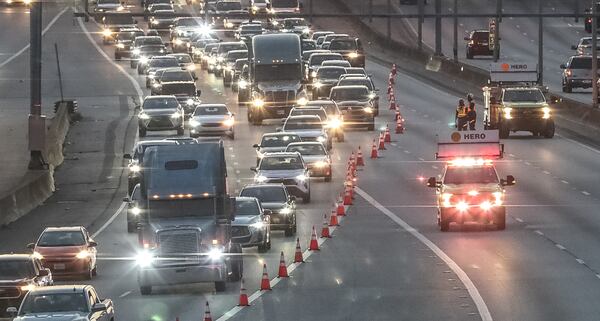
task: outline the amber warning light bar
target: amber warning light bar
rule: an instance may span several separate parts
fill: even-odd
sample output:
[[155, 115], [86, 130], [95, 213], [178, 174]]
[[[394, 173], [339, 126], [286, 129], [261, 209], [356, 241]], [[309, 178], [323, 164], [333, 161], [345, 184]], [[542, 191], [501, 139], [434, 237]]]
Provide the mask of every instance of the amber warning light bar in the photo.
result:
[[438, 134], [438, 142], [436, 155], [436, 159], [452, 159], [469, 157], [473, 158], [498, 159], [503, 157], [504, 149], [504, 145], [500, 143], [498, 130], [484, 130], [480, 131], [454, 131], [443, 134]]

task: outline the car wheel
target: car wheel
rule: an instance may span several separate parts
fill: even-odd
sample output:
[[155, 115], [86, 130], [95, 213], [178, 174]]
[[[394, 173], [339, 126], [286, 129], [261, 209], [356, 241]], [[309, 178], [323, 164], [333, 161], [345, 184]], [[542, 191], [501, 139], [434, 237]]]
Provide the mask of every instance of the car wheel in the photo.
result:
[[471, 51], [467, 51], [466, 56], [467, 59], [473, 59], [473, 55], [469, 52]]
[[97, 276], [97, 264], [92, 270], [92, 274], [93, 276]]
[[226, 287], [227, 283], [223, 281], [218, 281], [216, 282], [215, 283], [215, 291], [218, 292], [224, 292], [226, 291]]
[[147, 132], [146, 129], [142, 128], [139, 128], [139, 137], [145, 137]]
[[550, 139], [548, 138], [553, 138], [553, 137], [555, 133], [555, 127], [554, 122], [549, 122], [544, 132], [544, 137]]
[[93, 276], [93, 268], [92, 270], [91, 266], [88, 266], [87, 271], [83, 273], [83, 276], [84, 280], [91, 280]]
[[129, 233], [133, 233], [135, 232], [137, 228], [136, 229], [136, 224], [133, 222], [127, 222], [127, 232]]
[[177, 135], [179, 136], [183, 136], [185, 132], [185, 131], [184, 127], [181, 127], [177, 129]]
[[307, 194], [303, 196], [303, 203], [308, 204], [306, 203], [310, 203], [311, 197], [311, 195], [309, 191]]
[[325, 177], [325, 182], [331, 182], [332, 179], [332, 175], [331, 174]]
[[150, 295], [152, 292], [152, 286], [140, 286], [140, 291], [141, 295]]
[[568, 93], [572, 93], [572, 84], [571, 86], [568, 82], [563, 85], [563, 92]]
[[506, 213], [504, 207], [503, 209], [495, 214], [494, 218], [494, 222], [496, 225], [498, 230], [505, 230], [506, 226]]
[[507, 127], [500, 124], [499, 129], [499, 134], [500, 138], [504, 139], [508, 138], [510, 133], [508, 128]]
[[130, 63], [130, 68], [132, 68], [132, 69], [137, 67], [137, 63], [132, 60]]

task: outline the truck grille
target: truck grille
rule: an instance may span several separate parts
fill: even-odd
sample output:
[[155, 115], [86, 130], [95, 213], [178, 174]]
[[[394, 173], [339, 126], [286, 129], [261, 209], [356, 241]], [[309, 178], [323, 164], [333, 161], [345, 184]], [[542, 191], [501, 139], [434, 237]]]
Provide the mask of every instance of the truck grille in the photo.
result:
[[232, 237], [241, 237], [246, 236], [250, 234], [248, 227], [244, 226], [232, 226], [231, 230], [232, 234]]
[[269, 91], [265, 92], [265, 102], [295, 102], [296, 98], [296, 94], [295, 91], [291, 90], [286, 90], [288, 91]]
[[513, 118], [526, 119], [541, 119], [543, 115], [543, 111], [541, 109], [535, 108], [514, 108], [512, 111], [513, 115], [514, 114]]
[[147, 126], [149, 128], [154, 128], [152, 127], [159, 128], [168, 127], [173, 126], [170, 116], [156, 116], [152, 117]]
[[1, 287], [0, 290], [0, 299], [4, 299], [17, 298], [21, 296], [21, 292], [20, 289], [11, 287]]
[[200, 259], [198, 253], [200, 253], [200, 236], [196, 231], [190, 230], [168, 230], [159, 232], [158, 237], [158, 241], [161, 260], [158, 261], [158, 265], [173, 265], [196, 264], [200, 264]]
[[284, 185], [297, 185], [296, 181], [293, 179], [269, 179], [268, 182], [271, 183], [281, 183]]

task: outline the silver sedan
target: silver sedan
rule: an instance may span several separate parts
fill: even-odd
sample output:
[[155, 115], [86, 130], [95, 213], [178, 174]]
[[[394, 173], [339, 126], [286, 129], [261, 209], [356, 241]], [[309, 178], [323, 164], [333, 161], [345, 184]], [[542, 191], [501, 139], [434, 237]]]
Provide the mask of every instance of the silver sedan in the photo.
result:
[[190, 133], [190, 137], [198, 137], [202, 135], [214, 136], [227, 135], [233, 140], [235, 137], [234, 123], [235, 124], [234, 114], [229, 111], [226, 105], [222, 104], [199, 104], [196, 108], [192, 116], [189, 121]]

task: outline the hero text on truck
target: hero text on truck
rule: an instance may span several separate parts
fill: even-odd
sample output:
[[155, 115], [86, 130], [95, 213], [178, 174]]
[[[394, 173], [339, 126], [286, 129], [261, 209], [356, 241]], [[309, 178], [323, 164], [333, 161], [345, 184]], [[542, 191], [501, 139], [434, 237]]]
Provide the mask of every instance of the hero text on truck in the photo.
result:
[[230, 197], [227, 191], [227, 177], [223, 143], [211, 141], [194, 144], [153, 146], [145, 151], [142, 169], [141, 188], [139, 239], [143, 249], [138, 256], [138, 279], [141, 295], [151, 294], [153, 286], [213, 282], [218, 293], [226, 290], [226, 281], [237, 281], [241, 279], [243, 269], [242, 250], [240, 246], [231, 242], [231, 223], [235, 217], [235, 198]]

